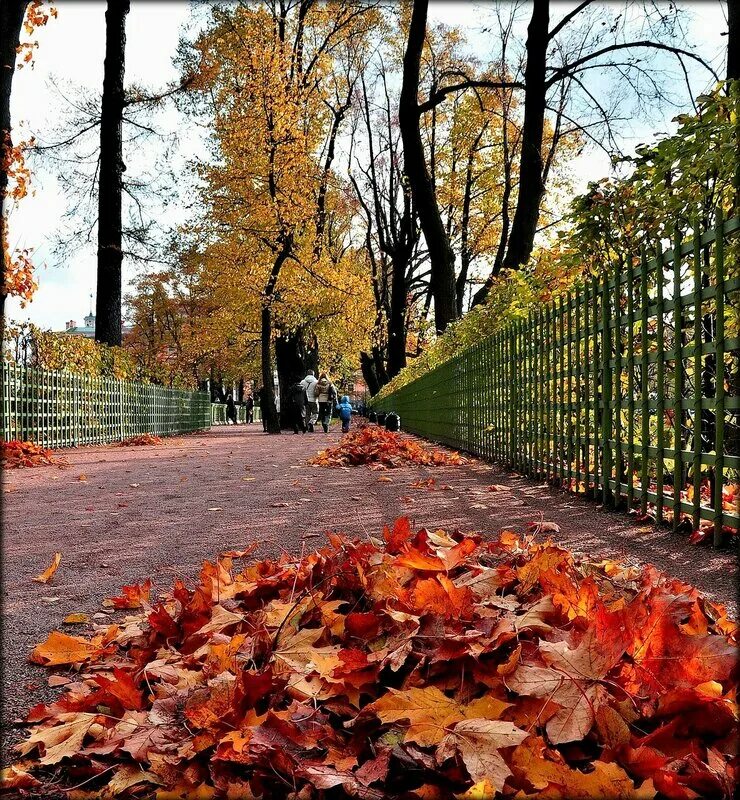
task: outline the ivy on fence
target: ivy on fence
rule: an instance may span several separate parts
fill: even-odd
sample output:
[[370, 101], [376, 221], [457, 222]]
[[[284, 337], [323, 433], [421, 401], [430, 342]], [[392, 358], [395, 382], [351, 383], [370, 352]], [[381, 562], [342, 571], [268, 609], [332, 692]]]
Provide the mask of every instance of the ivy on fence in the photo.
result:
[[725, 486], [736, 481], [740, 469], [739, 424], [740, 341], [738, 327], [740, 218], [724, 222], [719, 214], [715, 228], [703, 231], [695, 224], [689, 232], [676, 229], [671, 248], [657, 242], [651, 252], [625, 253], [613, 271], [591, 278], [564, 297], [531, 312], [528, 318], [513, 324], [374, 403], [375, 410], [399, 412], [405, 429], [511, 466], [526, 474], [558, 481], [576, 492], [592, 492], [607, 503], [625, 504], [678, 526], [685, 521], [713, 526], [715, 546], [721, 543], [723, 530], [738, 531], [736, 498]]

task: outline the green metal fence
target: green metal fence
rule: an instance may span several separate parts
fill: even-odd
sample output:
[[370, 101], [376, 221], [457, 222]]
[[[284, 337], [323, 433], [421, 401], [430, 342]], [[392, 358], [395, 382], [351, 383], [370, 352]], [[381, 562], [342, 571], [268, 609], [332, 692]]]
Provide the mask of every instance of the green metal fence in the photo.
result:
[[557, 481], [575, 491], [591, 493], [609, 503], [625, 504], [678, 526], [687, 516], [696, 529], [704, 519], [714, 526], [714, 545], [721, 543], [723, 527], [738, 530], [737, 496], [731, 491], [740, 470], [738, 385], [740, 376], [738, 325], [740, 278], [740, 218], [723, 222], [721, 216], [713, 230], [676, 231], [670, 250], [658, 244], [649, 253], [627, 254], [613, 273], [592, 278], [565, 297], [543, 307], [389, 395], [373, 402], [375, 410], [399, 413], [403, 429], [511, 466], [526, 474]]
[[4, 363], [2, 415], [0, 426], [4, 441], [16, 439], [29, 440], [50, 448], [106, 443], [148, 433], [162, 437], [205, 429], [211, 425], [210, 399], [207, 393], [185, 391], [119, 380], [108, 377], [96, 377], [61, 371], [50, 371], [22, 367], [13, 363]]

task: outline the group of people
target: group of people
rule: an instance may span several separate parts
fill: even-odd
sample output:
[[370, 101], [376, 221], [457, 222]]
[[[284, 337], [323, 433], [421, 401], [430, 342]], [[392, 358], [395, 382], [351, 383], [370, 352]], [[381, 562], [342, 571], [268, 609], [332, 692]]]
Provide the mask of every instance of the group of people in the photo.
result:
[[290, 391], [291, 414], [294, 434], [310, 432], [314, 432], [316, 424], [320, 423], [324, 432], [328, 433], [331, 416], [335, 405], [337, 406], [343, 432], [349, 431], [352, 413], [352, 407], [347, 395], [342, 396], [337, 405], [337, 399], [338, 395], [337, 390], [325, 372], [321, 372], [317, 380], [313, 370], [308, 370], [306, 377], [291, 386]]

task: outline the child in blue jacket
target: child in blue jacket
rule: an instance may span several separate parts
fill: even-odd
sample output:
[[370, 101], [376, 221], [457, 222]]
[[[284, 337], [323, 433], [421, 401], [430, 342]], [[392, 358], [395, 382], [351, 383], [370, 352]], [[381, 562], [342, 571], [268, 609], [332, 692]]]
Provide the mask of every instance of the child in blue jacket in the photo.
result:
[[339, 417], [342, 423], [342, 432], [345, 433], [349, 431], [352, 414], [352, 407], [348, 395], [343, 395], [338, 406]]

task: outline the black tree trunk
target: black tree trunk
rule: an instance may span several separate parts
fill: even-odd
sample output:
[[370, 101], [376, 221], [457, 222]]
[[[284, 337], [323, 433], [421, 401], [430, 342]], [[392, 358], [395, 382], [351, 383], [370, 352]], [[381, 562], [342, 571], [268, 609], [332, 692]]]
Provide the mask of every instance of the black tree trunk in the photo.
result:
[[736, 80], [740, 79], [740, 0], [728, 0], [728, 41], [727, 80]]
[[21, 26], [29, 0], [4, 0], [0, 5], [0, 246], [2, 250], [2, 273], [0, 277], [0, 337], [4, 330], [4, 323], [6, 294], [4, 265], [9, 256], [6, 250], [8, 246], [6, 201], [8, 182], [6, 158], [6, 148], [12, 148], [10, 104], [13, 77], [15, 72], [16, 58]]
[[295, 383], [302, 380], [306, 375], [309, 368], [317, 372], [318, 364], [318, 344], [313, 336], [309, 342], [301, 329], [293, 332], [285, 333], [275, 339], [275, 358], [278, 375], [279, 389], [281, 401], [280, 406], [280, 413], [281, 427], [285, 429], [292, 428], [293, 422], [290, 406], [290, 387]]
[[407, 259], [402, 256], [400, 257], [392, 258], [392, 278], [390, 302], [390, 313], [388, 321], [388, 335], [387, 372], [390, 379], [396, 376], [406, 365], [406, 317], [408, 301], [406, 281]]
[[427, 167], [420, 127], [420, 114], [418, 100], [421, 56], [425, 37], [428, 0], [414, 0], [406, 51], [404, 55], [402, 84], [399, 107], [399, 123], [404, 151], [404, 170], [409, 183], [415, 207], [430, 255], [430, 287], [435, 307], [435, 327], [440, 334], [457, 316], [455, 277], [455, 258], [439, 210], [433, 183]]
[[129, 0], [108, 0], [106, 15], [106, 47], [101, 116], [98, 229], [96, 320], [95, 338], [99, 342], [109, 345], [120, 345], [122, 341], [122, 312], [121, 305], [122, 283], [122, 177], [125, 167], [122, 156], [122, 121], [125, 102], [124, 85], [126, 32], [125, 20], [129, 10]]
[[507, 249], [503, 264], [504, 268], [517, 269], [526, 263], [532, 251], [539, 216], [540, 206], [545, 190], [542, 151], [546, 97], [546, 62], [548, 42], [549, 14], [549, 0], [533, 0], [532, 16], [529, 24], [526, 51], [524, 119], [523, 123], [520, 161], [518, 198]]

